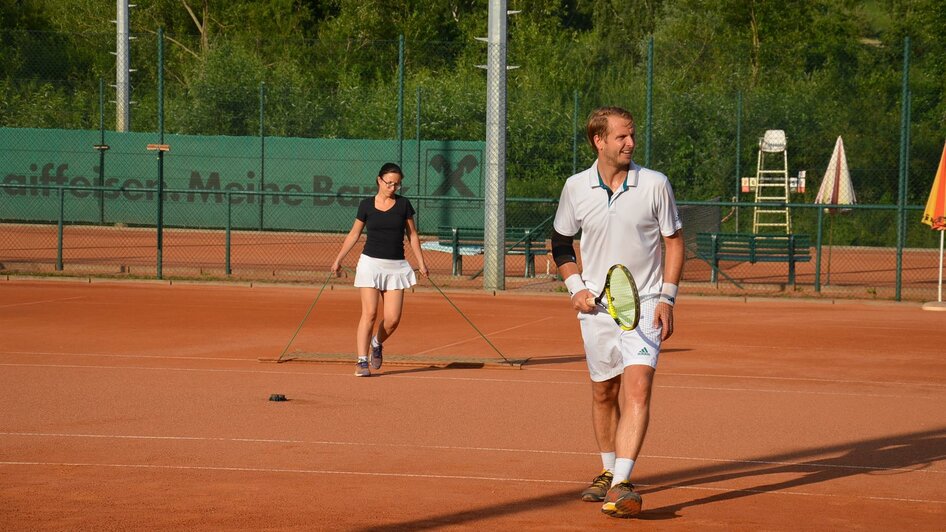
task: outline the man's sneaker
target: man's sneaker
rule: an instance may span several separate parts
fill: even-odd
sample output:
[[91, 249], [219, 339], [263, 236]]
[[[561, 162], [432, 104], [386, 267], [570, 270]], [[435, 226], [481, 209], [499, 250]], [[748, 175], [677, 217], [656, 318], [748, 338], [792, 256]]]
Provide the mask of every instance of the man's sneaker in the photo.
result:
[[367, 360], [359, 360], [356, 364], [355, 376], [361, 377], [365, 377], [370, 376], [371, 372], [370, 373], [369, 365]]
[[635, 516], [641, 512], [642, 504], [642, 497], [634, 491], [634, 486], [628, 481], [623, 481], [612, 487], [608, 491], [605, 497], [605, 502], [602, 507], [601, 511], [607, 515], [618, 518], [627, 518]]
[[372, 346], [371, 351], [371, 368], [376, 370], [381, 368], [382, 364], [382, 345], [378, 344], [377, 346]]
[[581, 500], [588, 502], [599, 502], [603, 501], [610, 487], [613, 477], [612, 471], [604, 470], [601, 474], [595, 477], [591, 484], [581, 492]]

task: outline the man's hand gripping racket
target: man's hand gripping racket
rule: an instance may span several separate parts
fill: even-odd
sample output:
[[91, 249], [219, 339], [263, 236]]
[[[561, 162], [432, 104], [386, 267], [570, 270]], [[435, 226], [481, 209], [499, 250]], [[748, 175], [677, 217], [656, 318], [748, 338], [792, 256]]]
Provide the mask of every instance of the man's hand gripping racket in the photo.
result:
[[589, 306], [603, 305], [609, 314], [623, 330], [632, 330], [637, 327], [641, 314], [639, 292], [633, 277], [626, 267], [620, 264], [615, 264], [609, 268], [603, 292], [596, 298], [587, 297], [586, 302]]

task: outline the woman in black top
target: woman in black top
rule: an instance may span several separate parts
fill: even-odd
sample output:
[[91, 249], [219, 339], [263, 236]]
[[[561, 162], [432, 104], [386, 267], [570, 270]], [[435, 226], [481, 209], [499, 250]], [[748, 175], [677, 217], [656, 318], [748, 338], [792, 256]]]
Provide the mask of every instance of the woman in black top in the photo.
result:
[[[369, 376], [371, 368], [380, 369], [382, 362], [382, 344], [398, 327], [402, 310], [404, 289], [416, 285], [416, 277], [404, 254], [404, 240], [405, 234], [422, 275], [428, 275], [413, 216], [415, 212], [409, 200], [396, 194], [403, 180], [403, 174], [398, 164], [386, 163], [381, 168], [377, 177], [378, 192], [375, 196], [366, 198], [360, 203], [354, 224], [345, 239], [332, 268], [336, 275], [340, 274], [341, 262], [360, 237], [362, 230], [366, 228], [366, 241], [356, 269], [354, 286], [360, 289], [362, 308], [356, 339], [358, 358], [355, 376]], [[373, 336], [379, 301], [383, 304], [383, 316]], [[371, 357], [369, 366], [369, 349]]]

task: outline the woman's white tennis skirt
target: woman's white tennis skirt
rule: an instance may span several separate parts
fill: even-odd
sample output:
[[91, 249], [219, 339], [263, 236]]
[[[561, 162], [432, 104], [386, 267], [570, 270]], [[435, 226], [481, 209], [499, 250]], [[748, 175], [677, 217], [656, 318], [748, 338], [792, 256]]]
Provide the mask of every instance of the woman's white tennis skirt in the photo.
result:
[[383, 291], [409, 288], [417, 283], [414, 271], [408, 262], [404, 259], [396, 260], [375, 258], [361, 254], [357, 265], [354, 284], [355, 287], [375, 288]]

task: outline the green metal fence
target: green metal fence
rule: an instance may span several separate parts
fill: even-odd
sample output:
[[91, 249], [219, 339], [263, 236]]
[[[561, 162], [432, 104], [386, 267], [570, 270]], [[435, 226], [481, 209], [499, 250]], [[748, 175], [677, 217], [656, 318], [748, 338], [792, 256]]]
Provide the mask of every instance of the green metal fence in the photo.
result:
[[[286, 281], [313, 281], [329, 269], [354, 218], [355, 205], [363, 194], [166, 189], [165, 194], [220, 199], [200, 202], [198, 210], [170, 202], [165, 210], [158, 210], [156, 190], [89, 186], [7, 185], [0, 187], [0, 263], [4, 272], [175, 278]], [[683, 278], [688, 291], [705, 293], [795, 295], [916, 300], [936, 299], [938, 255], [936, 234], [918, 222], [922, 206], [854, 205], [835, 215], [821, 205], [789, 204], [795, 235], [805, 235], [810, 241], [809, 260], [798, 263], [795, 283], [789, 283], [787, 263], [720, 262], [716, 277], [704, 250], [699, 249], [697, 235], [737, 232], [734, 213], [742, 211], [744, 216], [760, 205], [748, 203], [680, 201], [687, 252]], [[483, 199], [436, 196], [410, 196], [417, 212], [425, 258], [433, 274], [448, 286], [482, 287], [482, 251], [466, 247], [459, 272], [449, 242], [443, 238], [443, 228], [483, 228]], [[548, 249], [548, 237], [557, 202], [553, 199], [509, 198], [505, 209], [508, 228], [527, 229], [532, 235], [530, 256], [523, 253], [523, 237], [507, 237], [506, 273], [508, 289], [562, 291]], [[306, 208], [289, 216], [285, 210], [265, 210], [261, 230], [257, 218], [236, 215], [251, 204], [294, 201], [307, 205], [336, 202], [347, 206], [341, 209]], [[89, 202], [104, 201], [108, 213], [122, 213], [103, 222], [89, 219]], [[898, 240], [897, 219], [902, 216], [910, 220], [903, 240]], [[356, 247], [347, 259], [352, 269], [360, 248]], [[408, 251], [407, 258], [416, 265], [415, 258]]]
[[[2, 29], [0, 35], [9, 46], [0, 66], [0, 260], [6, 269], [92, 270], [103, 264], [117, 275], [265, 278], [306, 278], [328, 263], [353, 216], [354, 202], [373, 187], [373, 176], [382, 161], [400, 161], [425, 240], [435, 240], [440, 226], [483, 226], [479, 166], [485, 119], [484, 50], [466, 43], [389, 40], [308, 41], [291, 49], [278, 42], [241, 43], [220, 34], [208, 49], [196, 36], [138, 33], [132, 41], [132, 131], [115, 133], [116, 113], [109, 81], [114, 80], [115, 34], [35, 32]], [[684, 212], [689, 249], [685, 281], [708, 286], [709, 268], [695, 253], [696, 232], [751, 232], [752, 195], [740, 191], [740, 178], [755, 175], [759, 137], [768, 129], [786, 130], [790, 175], [807, 174], [807, 189], [789, 198], [795, 233], [812, 235], [815, 259], [801, 267], [797, 292], [831, 293], [836, 290], [867, 297], [924, 298], [935, 292], [924, 257], [934, 253], [936, 235], [915, 221], [929, 191], [944, 139], [938, 113], [942, 87], [921, 77], [911, 78], [911, 62], [929, 62], [928, 42], [904, 40], [858, 50], [859, 63], [883, 65], [875, 79], [843, 78], [844, 64], [825, 63], [810, 77], [785, 76], [777, 71], [751, 82], [742, 74], [723, 86], [700, 75], [694, 46], [646, 36], [630, 54], [638, 58], [626, 72], [613, 72], [600, 47], [546, 42], [543, 54], [570, 66], [569, 77], [538, 70], [526, 41], [510, 40], [508, 81], [506, 173], [507, 227], [537, 227], [550, 216], [564, 178], [592, 163], [581, 128], [589, 111], [600, 105], [621, 105], [634, 111], [638, 124], [637, 161], [668, 174]], [[812, 203], [838, 135], [844, 137], [853, 184], [862, 205], [832, 216]], [[765, 292], [786, 284], [757, 265], [730, 264], [721, 270], [719, 290]], [[560, 289], [540, 276], [555, 270], [544, 260], [534, 264], [535, 277], [508, 285]], [[432, 250], [430, 260], [436, 270], [451, 278], [453, 258]], [[479, 256], [463, 258], [467, 286], [476, 286]], [[512, 281], [526, 271], [522, 255], [510, 255], [506, 272]], [[148, 151], [147, 144], [168, 144], [169, 152]], [[844, 91], [831, 84], [839, 77], [851, 81]], [[870, 265], [877, 256], [885, 268]]]

